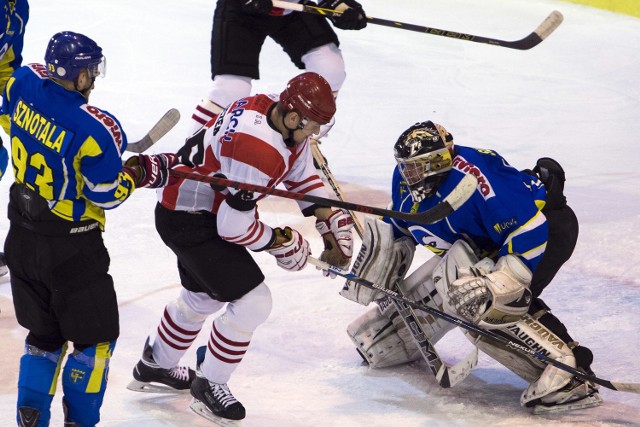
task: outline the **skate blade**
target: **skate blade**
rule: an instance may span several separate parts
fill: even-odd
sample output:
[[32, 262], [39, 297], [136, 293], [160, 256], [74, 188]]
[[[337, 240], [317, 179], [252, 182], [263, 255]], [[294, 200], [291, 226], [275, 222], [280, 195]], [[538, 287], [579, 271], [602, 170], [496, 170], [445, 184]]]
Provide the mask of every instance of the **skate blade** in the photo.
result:
[[191, 390], [188, 389], [180, 390], [164, 385], [157, 383], [147, 383], [139, 381], [134, 379], [128, 384], [126, 388], [132, 391], [139, 392], [154, 393], [177, 394], [182, 394], [187, 393]]
[[583, 409], [599, 406], [603, 403], [603, 401], [599, 394], [594, 394], [594, 395], [586, 397], [578, 401], [564, 404], [548, 406], [542, 405], [540, 404], [535, 406], [533, 412], [536, 415], [562, 412], [574, 410]]
[[241, 420], [231, 420], [226, 418], [220, 417], [212, 413], [202, 402], [197, 399], [193, 398], [190, 405], [190, 409], [199, 415], [211, 421], [215, 424], [219, 426], [226, 427], [241, 427], [242, 425]]

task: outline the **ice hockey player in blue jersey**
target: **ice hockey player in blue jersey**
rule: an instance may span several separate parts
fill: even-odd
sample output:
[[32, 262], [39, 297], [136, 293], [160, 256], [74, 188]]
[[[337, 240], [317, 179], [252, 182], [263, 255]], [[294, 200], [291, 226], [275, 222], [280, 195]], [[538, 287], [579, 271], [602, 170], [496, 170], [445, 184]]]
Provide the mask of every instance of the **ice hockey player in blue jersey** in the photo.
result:
[[[0, 35], [0, 92], [3, 91], [10, 76], [22, 63], [22, 52], [25, 29], [29, 15], [29, 6], [27, 0], [0, 0], [0, 7], [2, 7], [2, 12], [0, 12], [0, 28], [5, 30]], [[8, 160], [8, 153], [3, 141], [0, 137], [0, 178], [1, 180], [7, 168]], [[0, 252], [0, 276], [6, 275], [8, 271], [5, 258], [4, 253]], [[0, 115], [0, 125], [8, 136], [9, 133], [9, 119], [7, 115]]]
[[[558, 163], [548, 158], [539, 159], [534, 170], [519, 171], [493, 150], [454, 145], [452, 135], [440, 125], [428, 121], [414, 125], [401, 134], [394, 147], [397, 166], [394, 170], [392, 188], [392, 210], [410, 213], [421, 212], [433, 207], [448, 195], [467, 173], [477, 177], [478, 185], [472, 197], [445, 219], [433, 224], [421, 224], [388, 218], [366, 222], [363, 244], [352, 271], [361, 277], [387, 287], [398, 286], [405, 295], [505, 336], [549, 357], [590, 373], [593, 356], [589, 349], [577, 343], [540, 297], [541, 293], [572, 254], [578, 236], [578, 220], [564, 198], [564, 172]], [[476, 346], [530, 383], [520, 398], [522, 406], [533, 407], [536, 413], [591, 407], [601, 403], [596, 386], [555, 367], [510, 351], [503, 345], [476, 334], [464, 332]], [[347, 329], [362, 356], [373, 367], [391, 366], [421, 358], [415, 343], [393, 304], [376, 304], [373, 308], [352, 322]], [[417, 310], [422, 325], [432, 345], [455, 326]], [[348, 281], [340, 294], [364, 305], [385, 296]], [[416, 245], [423, 246], [436, 254], [405, 279]]]
[[[66, 31], [55, 34], [50, 40], [45, 55], [45, 65], [31, 64], [21, 67], [13, 73], [4, 90], [2, 112], [11, 118], [11, 157], [15, 181], [11, 187], [8, 211], [10, 226], [5, 245], [5, 254], [11, 274], [11, 285], [17, 321], [28, 330], [18, 378], [17, 419], [19, 426], [49, 426], [50, 408], [61, 371], [66, 426], [95, 426], [100, 420], [99, 413], [106, 387], [109, 364], [119, 333], [118, 307], [112, 278], [108, 272], [110, 260], [102, 239], [106, 210], [118, 207], [139, 187], [156, 188], [167, 184], [169, 168], [175, 164], [175, 155], [140, 155], [130, 158], [124, 166], [121, 157], [127, 146], [127, 139], [119, 121], [110, 113], [88, 103], [96, 78], [105, 76], [105, 58], [100, 47], [85, 35]], [[73, 343], [73, 349], [64, 363], [68, 342]]]
[[[0, 7], [2, 7], [0, 14], [0, 27], [2, 31], [0, 34], [0, 90], [4, 90], [7, 82], [13, 72], [22, 65], [22, 53], [25, 30], [29, 16], [29, 5], [27, 0], [0, 0]], [[0, 117], [0, 124], [7, 135], [9, 134], [9, 120], [8, 116], [4, 115]], [[0, 172], [4, 173], [7, 164], [5, 156], [4, 163], [0, 158]]]

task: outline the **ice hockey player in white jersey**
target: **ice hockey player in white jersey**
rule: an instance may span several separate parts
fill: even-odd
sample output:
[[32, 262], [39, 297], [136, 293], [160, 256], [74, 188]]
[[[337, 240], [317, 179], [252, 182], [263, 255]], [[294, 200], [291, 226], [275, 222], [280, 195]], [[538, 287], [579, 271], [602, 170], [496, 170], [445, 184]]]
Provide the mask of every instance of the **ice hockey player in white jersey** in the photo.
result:
[[[158, 383], [177, 389], [190, 388], [194, 400], [191, 406], [198, 414], [211, 419], [239, 420], [245, 418], [245, 407], [232, 395], [227, 383], [248, 349], [253, 333], [267, 318], [271, 310], [271, 295], [263, 273], [249, 251], [265, 251], [274, 256], [278, 265], [286, 270], [297, 271], [305, 267], [310, 251], [309, 243], [299, 232], [289, 227], [274, 228], [260, 221], [256, 204], [264, 195], [228, 188], [215, 188], [202, 182], [180, 179], [158, 192], [159, 202], [156, 208], [156, 227], [163, 241], [177, 256], [182, 289], [178, 298], [167, 305], [153, 340], [147, 340], [142, 358], [134, 369], [134, 379], [129, 388], [140, 391], [153, 390]], [[190, 138], [178, 153], [185, 165], [179, 169], [206, 175], [222, 175], [237, 181], [271, 187], [282, 184], [289, 190], [316, 196], [329, 197], [313, 165], [308, 138], [332, 119], [336, 110], [333, 94], [327, 81], [316, 73], [306, 72], [291, 79], [280, 96], [261, 94], [237, 100]], [[299, 206], [304, 216], [316, 216], [316, 228], [323, 238], [325, 246], [320, 258], [335, 266], [349, 266], [352, 250], [352, 218], [345, 212], [300, 201]], [[221, 314], [214, 319], [203, 359], [198, 361], [196, 375], [178, 366], [179, 361], [194, 341], [208, 317], [221, 310]]]
[[[495, 151], [454, 145], [452, 135], [441, 125], [428, 121], [411, 126], [397, 140], [394, 149], [397, 166], [393, 175], [392, 209], [404, 212], [421, 212], [434, 206], [449, 194], [465, 174], [473, 174], [478, 180], [477, 190], [460, 208], [440, 222], [425, 225], [387, 218], [366, 221], [363, 244], [352, 271], [364, 279], [391, 288], [398, 286], [405, 296], [491, 330], [546, 356], [591, 374], [592, 352], [573, 339], [563, 324], [539, 296], [572, 253], [577, 240], [579, 222], [563, 196], [564, 172], [558, 163], [548, 158], [539, 159], [533, 171], [519, 172]], [[464, 332], [476, 346], [530, 383], [521, 396], [521, 405], [534, 408], [535, 413], [585, 408], [601, 404], [597, 386], [560, 369], [508, 349], [502, 344], [479, 335]], [[373, 367], [390, 366], [419, 359], [420, 354], [411, 334], [394, 306], [379, 302], [349, 325], [348, 332], [364, 359]], [[417, 310], [423, 329], [433, 345], [453, 328], [452, 324]], [[341, 295], [365, 305], [385, 295], [348, 281]], [[436, 254], [404, 280], [412, 261], [416, 245], [424, 246]]]

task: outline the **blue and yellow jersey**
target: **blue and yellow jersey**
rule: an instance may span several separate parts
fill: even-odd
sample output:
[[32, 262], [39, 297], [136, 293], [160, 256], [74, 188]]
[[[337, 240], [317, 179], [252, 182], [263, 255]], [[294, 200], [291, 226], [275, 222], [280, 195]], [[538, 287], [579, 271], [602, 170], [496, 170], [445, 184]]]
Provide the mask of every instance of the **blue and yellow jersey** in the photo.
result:
[[128, 198], [136, 186], [131, 177], [123, 172], [121, 157], [127, 145], [127, 139], [118, 120], [108, 112], [88, 104], [81, 93], [68, 90], [46, 77], [45, 66], [40, 64], [30, 64], [17, 70], [8, 82], [3, 95], [3, 113], [11, 116], [11, 155], [16, 182], [25, 184], [46, 199], [52, 212], [65, 220], [76, 221], [95, 219], [104, 227], [105, 218], [104, 209], [115, 208]]
[[[25, 29], [29, 16], [29, 5], [27, 0], [0, 0], [0, 90], [4, 90], [6, 83], [14, 71], [22, 65], [22, 53]], [[9, 133], [9, 119], [6, 115], [0, 116], [0, 124], [8, 135]]]
[[456, 146], [452, 169], [436, 194], [416, 204], [412, 201], [408, 187], [396, 167], [393, 178], [392, 199], [392, 210], [415, 213], [430, 209], [450, 193], [466, 174], [472, 174], [478, 178], [477, 189], [470, 199], [445, 219], [434, 224], [418, 224], [398, 220], [384, 219], [394, 226], [396, 235], [410, 234], [417, 243], [424, 246], [440, 256], [444, 255], [456, 240], [463, 239], [477, 249], [480, 255], [493, 257], [514, 254], [519, 256], [533, 272], [544, 254], [548, 237], [548, 225], [541, 211], [545, 203], [546, 193], [544, 186], [538, 178], [521, 172], [509, 165], [506, 160], [494, 151]]

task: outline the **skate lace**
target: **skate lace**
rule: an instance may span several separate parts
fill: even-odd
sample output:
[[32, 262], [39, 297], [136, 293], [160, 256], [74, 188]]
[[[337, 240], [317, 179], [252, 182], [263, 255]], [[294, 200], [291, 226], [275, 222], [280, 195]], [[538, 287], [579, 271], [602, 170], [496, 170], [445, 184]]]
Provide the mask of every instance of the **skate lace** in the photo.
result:
[[189, 368], [185, 366], [178, 366], [169, 370], [169, 375], [174, 378], [181, 380], [188, 381], [189, 379]]
[[213, 394], [216, 400], [221, 403], [224, 407], [228, 407], [234, 403], [239, 402], [235, 398], [231, 393], [227, 385], [225, 384], [214, 384], [212, 388], [213, 390]]

